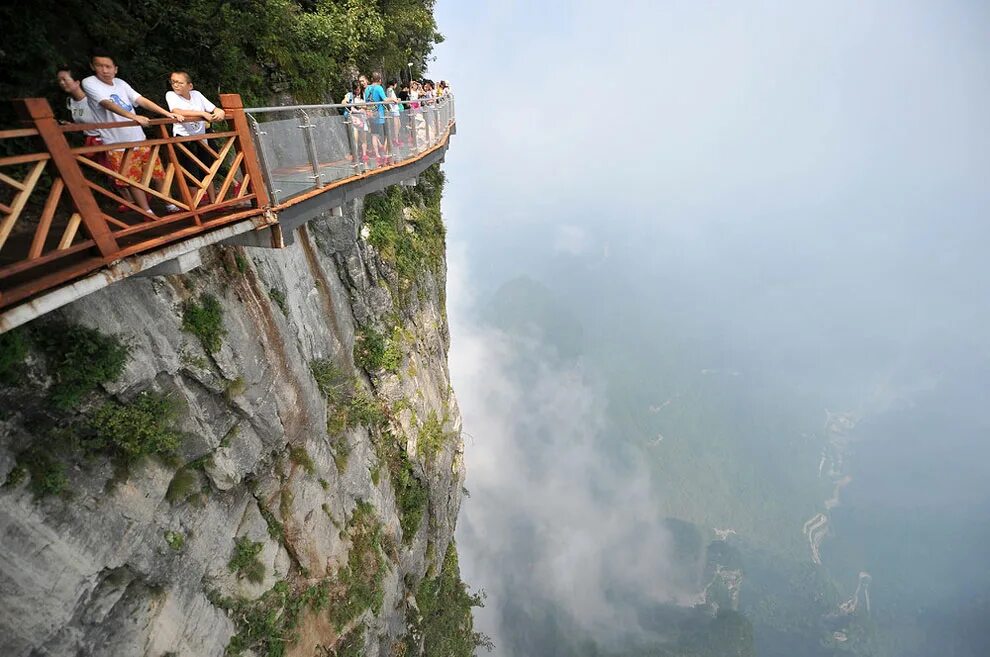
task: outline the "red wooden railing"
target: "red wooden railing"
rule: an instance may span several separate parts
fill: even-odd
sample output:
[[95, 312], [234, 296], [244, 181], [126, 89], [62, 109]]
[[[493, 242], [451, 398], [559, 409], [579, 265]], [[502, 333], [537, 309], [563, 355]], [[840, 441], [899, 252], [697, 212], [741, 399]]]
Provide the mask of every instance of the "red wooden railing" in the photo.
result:
[[[45, 290], [126, 257], [158, 248], [165, 244], [263, 213], [270, 204], [239, 95], [223, 94], [220, 99], [232, 128], [210, 133], [208, 143], [199, 136], [177, 137], [169, 135], [171, 120], [154, 120], [149, 123], [158, 135], [140, 142], [73, 147], [66, 135], [88, 129], [119, 127], [138, 123], [59, 125], [46, 99], [22, 99], [14, 102], [27, 128], [0, 131], [0, 153], [27, 149], [28, 153], [0, 157], [0, 308], [7, 307]], [[137, 146], [150, 147], [152, 161], [160, 162], [166, 175], [163, 184], [152, 184], [153, 167], [148, 167], [141, 181], [130, 181], [100, 160], [101, 153]], [[145, 214], [115, 182], [121, 181], [146, 193], [157, 215]], [[196, 155], [187, 145], [195, 140], [205, 144]], [[165, 211], [167, 205], [176, 206], [178, 211]], [[123, 170], [133, 152], [128, 149]], [[29, 144], [8, 145], [15, 139]]]
[[[315, 172], [309, 188], [272, 204], [251, 124], [238, 94], [220, 94], [221, 104], [227, 115], [227, 125], [204, 140], [202, 136], [176, 137], [169, 135], [170, 118], [149, 121], [154, 136], [138, 142], [84, 146], [75, 134], [85, 130], [139, 125], [135, 122], [103, 124], [59, 124], [45, 99], [26, 99], [14, 101], [26, 127], [0, 132], [0, 153], [13, 153], [0, 156], [0, 312], [42, 293], [73, 281], [130, 256], [136, 256], [236, 222], [252, 219], [258, 228], [277, 222], [277, 211], [341, 186], [406, 165], [444, 147], [454, 125], [452, 97], [429, 102], [402, 122], [397, 142], [406, 144], [392, 151], [390, 161], [370, 168], [357, 158], [356, 134], [348, 122], [332, 125], [352, 141], [345, 171], [329, 178], [311, 145], [307, 162], [290, 162], [289, 173], [311, 166]], [[121, 170], [125, 170], [133, 146], [150, 148], [150, 161], [161, 163], [165, 181], [153, 185], [153, 168], [148, 166], [141, 180], [133, 181], [109, 167], [99, 156], [107, 151], [128, 149]], [[129, 187], [145, 192], [157, 214], [146, 214], [124, 190]], [[250, 109], [254, 114], [299, 109], [292, 107]], [[415, 134], [425, 126], [428, 139], [421, 144]], [[316, 108], [339, 113], [345, 106], [329, 105]], [[204, 143], [204, 148], [190, 149], [190, 141]], [[281, 172], [277, 169], [266, 171], [269, 178]], [[273, 143], [259, 142], [271, 150]]]

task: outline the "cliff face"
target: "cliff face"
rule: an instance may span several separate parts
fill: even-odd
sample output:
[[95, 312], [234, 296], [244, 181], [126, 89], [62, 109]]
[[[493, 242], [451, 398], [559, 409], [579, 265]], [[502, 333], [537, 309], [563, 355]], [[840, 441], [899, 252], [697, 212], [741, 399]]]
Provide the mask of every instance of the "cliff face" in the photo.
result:
[[4, 340], [0, 391], [0, 543], [0, 653], [7, 655], [113, 655], [331, 654], [416, 655], [426, 640], [418, 591], [456, 570], [452, 539], [463, 483], [459, 411], [449, 384], [446, 357], [449, 342], [444, 305], [443, 229], [438, 217], [442, 175], [433, 170], [415, 190], [394, 190], [368, 201], [368, 219], [361, 204], [346, 208], [343, 217], [319, 217], [298, 231], [296, 243], [282, 250], [217, 247], [203, 251], [204, 266], [183, 276], [130, 279], [86, 298]]

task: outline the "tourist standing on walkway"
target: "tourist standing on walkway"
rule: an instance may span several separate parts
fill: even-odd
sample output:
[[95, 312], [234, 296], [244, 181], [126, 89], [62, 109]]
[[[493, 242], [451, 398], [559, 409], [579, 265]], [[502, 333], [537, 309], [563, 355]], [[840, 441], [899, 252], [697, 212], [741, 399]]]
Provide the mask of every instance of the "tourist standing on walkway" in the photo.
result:
[[[207, 121], [213, 122], [224, 120], [226, 116], [223, 109], [217, 107], [193, 87], [191, 76], [186, 71], [175, 71], [170, 74], [171, 91], [167, 92], [165, 97], [169, 110], [181, 117], [183, 122], [172, 125], [173, 136], [185, 136], [206, 135]], [[176, 144], [176, 154], [181, 165], [191, 174], [201, 179], [206, 173], [196, 160], [210, 168], [215, 158], [208, 150], [205, 139], [201, 141], [191, 141], [180, 143], [190, 154]], [[210, 201], [215, 203], [216, 193], [213, 184], [207, 188]]]
[[[127, 82], [116, 77], [118, 69], [112, 56], [106, 51], [94, 50], [90, 59], [90, 65], [95, 74], [81, 81], [82, 87], [88, 99], [92, 113], [98, 123], [136, 122], [141, 126], [149, 125], [150, 120], [146, 117], [135, 113], [135, 108], [140, 107], [174, 120], [182, 120], [179, 116], [163, 108], [135, 91]], [[148, 166], [152, 168], [152, 178], [161, 186], [165, 177], [160, 161], [156, 158], [152, 161], [149, 146], [136, 146], [129, 149], [108, 150], [107, 157], [111, 168], [133, 183], [140, 183]], [[126, 126], [117, 128], [97, 129], [104, 145], [144, 141], [146, 137], [140, 126]], [[131, 191], [135, 202], [145, 213], [153, 215], [145, 190], [132, 184]], [[126, 187], [127, 183], [119, 179], [115, 181], [118, 187]], [[166, 208], [171, 212], [179, 211], [176, 206], [169, 204]]]
[[426, 122], [422, 114], [423, 110], [419, 99], [422, 97], [423, 92], [422, 85], [417, 80], [410, 83], [410, 112], [412, 115], [412, 122], [414, 137], [414, 143], [417, 150], [422, 150], [427, 144], [428, 135]]
[[387, 158], [387, 144], [385, 136], [385, 117], [386, 109], [384, 103], [388, 100], [382, 84], [382, 74], [374, 71], [371, 78], [371, 83], [364, 91], [364, 102], [369, 103], [379, 103], [370, 108], [371, 119], [370, 124], [372, 144], [378, 166], [382, 166]]
[[[96, 123], [96, 118], [91, 109], [86, 95], [71, 68], [67, 65], [57, 67], [56, 78], [59, 87], [67, 96], [66, 105], [71, 117], [72, 122], [81, 124], [90, 123]], [[93, 129], [83, 131], [86, 146], [97, 145], [101, 144], [98, 131]]]
[[396, 93], [397, 81], [391, 80], [386, 89], [386, 95], [390, 103], [388, 107], [390, 117], [389, 122], [390, 129], [388, 137], [389, 144], [399, 148], [402, 144], [400, 129], [400, 118], [402, 106]]
[[344, 97], [342, 104], [349, 105], [350, 109], [344, 111], [345, 120], [349, 120], [351, 127], [351, 135], [353, 140], [355, 152], [358, 152], [362, 162], [368, 162], [367, 143], [367, 118], [363, 106], [363, 88], [359, 79], [351, 83], [352, 89]]
[[[96, 123], [97, 120], [91, 108], [87, 97], [75, 73], [69, 65], [61, 65], [56, 72], [57, 85], [67, 94], [66, 104], [73, 123], [81, 124]], [[84, 146], [95, 146], [103, 143], [98, 130], [94, 129], [83, 130]], [[106, 168], [112, 168], [105, 152], [97, 152], [90, 156], [93, 161]], [[125, 200], [133, 202], [129, 187], [124, 187], [121, 191]], [[127, 206], [120, 205], [117, 210], [121, 212], [127, 211]]]

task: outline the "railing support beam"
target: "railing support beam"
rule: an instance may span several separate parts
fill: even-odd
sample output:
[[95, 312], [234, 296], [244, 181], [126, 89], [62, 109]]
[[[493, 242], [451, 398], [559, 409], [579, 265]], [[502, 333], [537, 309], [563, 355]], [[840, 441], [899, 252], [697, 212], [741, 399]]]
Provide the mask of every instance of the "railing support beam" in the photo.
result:
[[238, 147], [244, 155], [243, 164], [249, 175], [251, 190], [255, 194], [258, 207], [266, 210], [271, 205], [266, 187], [263, 183], [265, 179], [260, 167], [258, 155], [255, 149], [250, 129], [241, 98], [239, 94], [220, 94], [221, 106], [233, 123], [235, 130], [238, 134]]
[[299, 127], [303, 131], [307, 152], [313, 172], [313, 178], [317, 188], [323, 188], [324, 184], [321, 174], [317, 148], [313, 132], [313, 125], [307, 113], [303, 110], [297, 110], [300, 116], [302, 123]]
[[47, 100], [38, 98], [27, 98], [14, 101], [17, 110], [24, 120], [32, 123], [43, 141], [59, 174], [63, 181], [81, 218], [87, 232], [104, 258], [110, 259], [120, 250], [102, 213], [69, 146], [54, 116]]

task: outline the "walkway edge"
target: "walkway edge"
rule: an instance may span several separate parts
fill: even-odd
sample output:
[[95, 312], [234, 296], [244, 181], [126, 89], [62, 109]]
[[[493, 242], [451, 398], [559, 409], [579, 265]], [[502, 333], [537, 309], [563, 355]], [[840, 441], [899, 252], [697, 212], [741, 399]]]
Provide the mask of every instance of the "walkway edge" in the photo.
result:
[[8, 331], [117, 282], [148, 270], [163, 263], [233, 237], [256, 229], [254, 222], [249, 219], [171, 245], [158, 250], [125, 258], [97, 272], [70, 284], [55, 288], [30, 300], [14, 306], [0, 315], [0, 333]]

